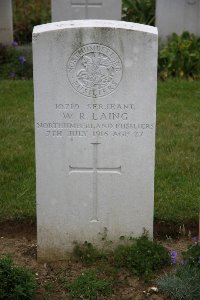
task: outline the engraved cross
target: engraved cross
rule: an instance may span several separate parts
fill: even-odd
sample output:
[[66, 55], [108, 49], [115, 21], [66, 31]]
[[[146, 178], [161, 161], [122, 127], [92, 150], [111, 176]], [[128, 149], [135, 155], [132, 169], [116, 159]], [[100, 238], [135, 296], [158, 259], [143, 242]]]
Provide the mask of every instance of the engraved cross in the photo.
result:
[[71, 6], [74, 7], [83, 7], [85, 10], [85, 18], [88, 19], [88, 11], [90, 7], [101, 7], [102, 5], [102, 0], [71, 0]]
[[115, 174], [121, 175], [121, 166], [117, 167], [98, 167], [98, 145], [100, 145], [100, 143], [91, 143], [93, 146], [93, 167], [75, 167], [70, 165], [69, 168], [69, 172], [70, 176], [72, 173], [93, 173], [93, 213], [92, 217], [91, 222], [97, 222], [98, 220], [98, 173], [102, 173]]

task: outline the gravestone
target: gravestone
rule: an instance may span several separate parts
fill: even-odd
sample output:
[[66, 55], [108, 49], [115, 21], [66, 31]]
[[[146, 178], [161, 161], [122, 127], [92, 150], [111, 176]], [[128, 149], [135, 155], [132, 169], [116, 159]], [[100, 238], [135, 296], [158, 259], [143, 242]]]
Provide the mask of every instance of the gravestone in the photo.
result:
[[175, 32], [179, 35], [186, 31], [187, 31], [196, 35], [200, 35], [200, 0], [156, 0], [156, 24], [158, 28], [159, 36], [164, 42], [171, 34]]
[[120, 236], [140, 236], [145, 228], [153, 236], [154, 172], [155, 137], [157, 58], [157, 29], [151, 26], [117, 21], [85, 20], [83, 21], [68, 21], [36, 26], [33, 33], [34, 83], [35, 112], [36, 161], [37, 206], [38, 238], [38, 256], [40, 260], [63, 258], [67, 252], [72, 250], [74, 241], [81, 243], [88, 241], [101, 248], [103, 236], [117, 244]]
[[52, 22], [68, 20], [89, 19], [98, 19], [117, 20], [121, 20], [121, 0], [51, 0], [52, 14]]
[[11, 45], [11, 44], [13, 41], [13, 30], [12, 11], [12, 0], [0, 0], [0, 43], [6, 45]]

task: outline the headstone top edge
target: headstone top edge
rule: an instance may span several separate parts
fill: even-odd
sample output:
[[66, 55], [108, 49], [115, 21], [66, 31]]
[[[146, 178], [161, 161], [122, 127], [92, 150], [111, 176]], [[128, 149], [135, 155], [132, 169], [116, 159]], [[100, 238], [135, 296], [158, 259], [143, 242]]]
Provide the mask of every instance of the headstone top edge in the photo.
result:
[[137, 31], [158, 35], [158, 32], [157, 27], [136, 23], [122, 21], [108, 20], [97, 20], [91, 19], [93, 20], [75, 20], [56, 22], [39, 25], [35, 26], [33, 30], [33, 34], [38, 34], [52, 31], [69, 29], [78, 28], [105, 28], [124, 29], [136, 31]]

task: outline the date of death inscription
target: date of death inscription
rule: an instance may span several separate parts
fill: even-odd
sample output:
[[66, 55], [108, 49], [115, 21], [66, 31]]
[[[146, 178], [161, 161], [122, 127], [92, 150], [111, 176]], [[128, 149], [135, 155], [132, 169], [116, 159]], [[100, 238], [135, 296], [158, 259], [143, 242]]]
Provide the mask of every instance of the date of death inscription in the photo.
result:
[[49, 117], [45, 120], [36, 120], [36, 130], [39, 130], [46, 138], [71, 138], [104, 137], [115, 137], [126, 138], [131, 136], [139, 139], [149, 132], [152, 132], [154, 128], [154, 123], [143, 121], [145, 120], [138, 121], [136, 110], [134, 104], [87, 104], [83, 105], [77, 104], [56, 104], [53, 111], [50, 115], [55, 119], [49, 121]]

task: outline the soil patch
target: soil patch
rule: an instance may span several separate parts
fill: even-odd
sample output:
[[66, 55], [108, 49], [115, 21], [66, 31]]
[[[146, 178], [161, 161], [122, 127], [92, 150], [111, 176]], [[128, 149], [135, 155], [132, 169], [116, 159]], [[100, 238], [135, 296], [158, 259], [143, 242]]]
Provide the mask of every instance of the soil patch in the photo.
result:
[[[156, 220], [154, 223], [154, 237], [160, 239], [165, 239], [168, 237], [174, 238], [178, 239], [183, 236], [197, 236], [198, 234], [198, 221], [188, 221], [184, 223], [185, 222], [172, 222], [162, 221]], [[36, 221], [24, 221], [10, 220], [8, 221], [0, 222], [0, 237], [1, 235], [5, 235], [8, 237], [17, 237], [22, 238], [20, 237], [25, 237], [29, 239], [33, 239], [37, 237], [37, 232]]]
[[11, 238], [24, 238], [24, 237], [30, 240], [35, 239], [36, 239], [37, 235], [36, 221], [25, 221], [11, 220], [7, 221], [0, 222], [0, 237], [3, 236], [5, 236]]
[[[36, 258], [37, 248], [36, 239], [32, 239], [24, 237], [20, 238], [16, 238], [4, 236], [1, 236], [0, 243], [0, 258], [4, 254], [11, 255], [16, 265], [25, 266], [33, 270], [37, 279], [38, 285], [37, 300], [47, 299], [56, 300], [67, 299], [68, 291], [65, 286], [67, 282], [71, 282], [82, 273], [87, 270], [94, 270], [98, 269], [101, 277], [103, 278], [108, 277], [108, 273], [113, 271], [104, 263], [100, 264], [94, 264], [90, 266], [85, 265], [73, 259], [66, 261], [59, 261], [51, 263], [38, 264]], [[168, 299], [163, 295], [158, 293], [154, 294], [148, 292], [153, 285], [153, 283], [146, 284], [142, 281], [125, 270], [121, 270], [116, 276], [114, 285], [113, 286], [113, 294], [110, 296], [104, 296], [97, 298], [100, 300], [141, 300], [145, 299], [154, 300], [163, 300]], [[183, 241], [174, 243], [167, 241], [166, 246], [170, 249], [178, 249], [179, 252], [185, 248], [189, 241]]]
[[155, 238], [166, 239], [166, 237], [169, 237], [178, 239], [183, 236], [198, 236], [198, 221], [188, 220], [187, 222], [181, 222], [163, 221], [155, 220], [154, 225], [154, 236]]
[[[86, 270], [98, 269], [100, 276], [108, 278], [110, 273], [114, 271], [104, 262], [103, 262], [89, 266], [85, 265], [74, 259], [66, 261], [60, 261], [52, 263], [39, 264], [36, 259], [37, 253], [36, 231], [36, 227], [35, 223], [23, 223], [5, 222], [0, 224], [0, 257], [4, 254], [11, 254], [16, 265], [26, 266], [32, 269], [35, 274], [39, 286], [37, 296], [37, 300], [48, 299], [54, 300], [61, 299], [67, 299], [69, 292], [66, 286], [66, 282], [71, 282], [78, 276]], [[142, 281], [125, 270], [122, 270], [117, 273], [113, 287], [113, 292], [112, 296], [97, 298], [100, 300], [141, 300], [145, 299], [156, 300], [166, 300], [167, 298], [163, 295], [159, 293], [152, 293], [148, 291], [154, 284], [153, 282], [146, 284]], [[162, 243], [168, 250], [176, 250], [178, 254], [178, 261], [182, 260], [181, 254], [191, 243], [191, 239], [188, 238], [174, 239], [169, 235]], [[158, 276], [164, 273], [170, 271], [172, 267], [168, 267], [157, 275]]]

